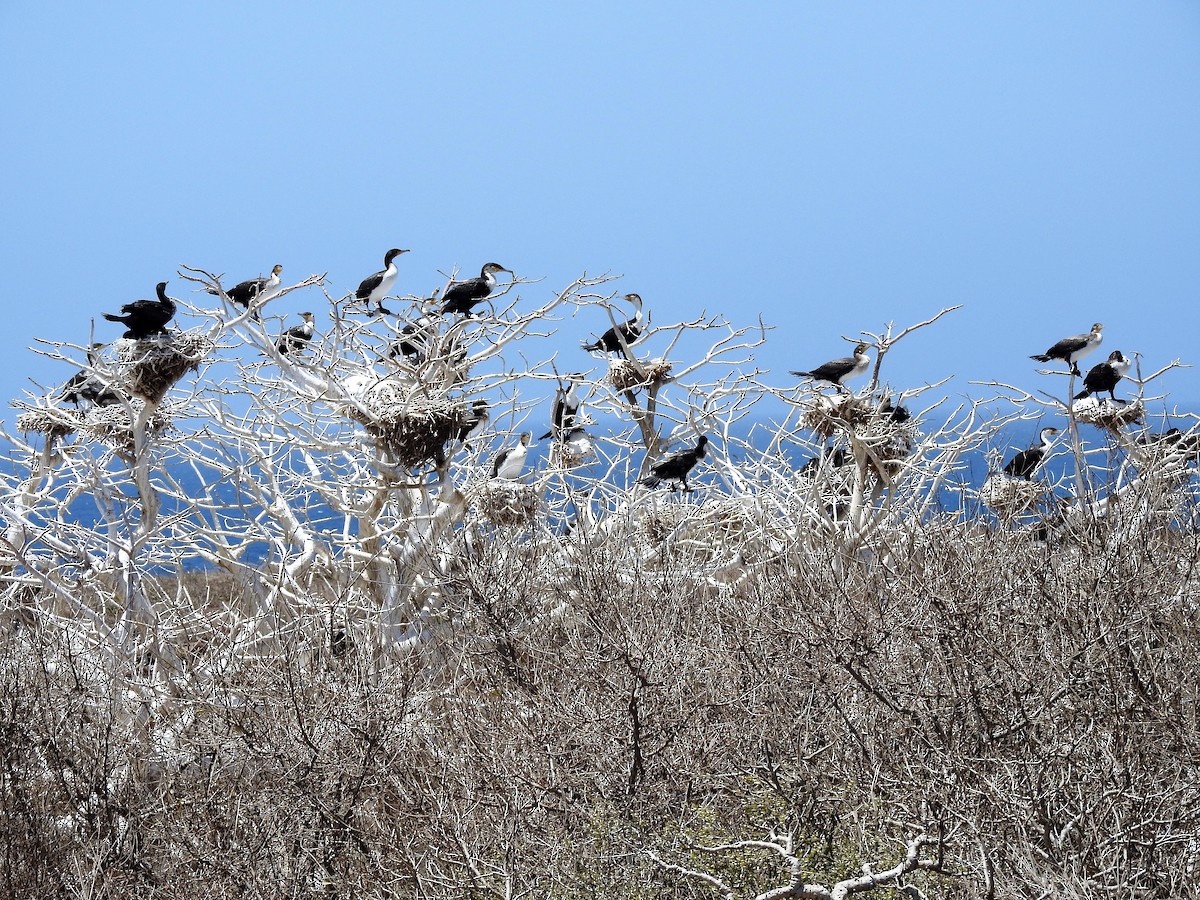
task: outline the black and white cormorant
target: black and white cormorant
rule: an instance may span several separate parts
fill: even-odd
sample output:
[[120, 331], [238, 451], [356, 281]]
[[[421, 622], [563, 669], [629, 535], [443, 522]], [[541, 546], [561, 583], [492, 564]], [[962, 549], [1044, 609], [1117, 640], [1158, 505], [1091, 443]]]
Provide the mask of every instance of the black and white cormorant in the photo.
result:
[[469, 314], [475, 306], [488, 297], [496, 287], [495, 273], [512, 271], [495, 262], [488, 262], [482, 267], [480, 276], [450, 286], [443, 295], [442, 314]]
[[398, 272], [394, 259], [409, 250], [393, 248], [387, 251], [384, 258], [384, 269], [369, 276], [362, 280], [355, 293], [356, 300], [364, 302], [376, 313], [391, 313], [381, 302], [390, 292], [396, 280]]
[[1089, 333], [1070, 336], [1059, 341], [1052, 346], [1043, 354], [1032, 355], [1030, 358], [1036, 361], [1045, 363], [1054, 360], [1060, 360], [1067, 363], [1070, 367], [1072, 373], [1078, 377], [1081, 373], [1077, 365], [1077, 361], [1100, 345], [1102, 338], [1103, 323], [1095, 323]]
[[581, 403], [578, 393], [578, 387], [583, 381], [585, 376], [579, 372], [568, 375], [569, 388], [565, 390], [560, 386], [557, 390], [555, 399], [552, 406], [551, 421], [551, 429], [538, 439], [544, 440], [553, 436], [557, 436], [561, 438], [574, 427], [577, 414]]
[[1093, 394], [1108, 392], [1115, 403], [1115, 387], [1128, 372], [1133, 362], [1118, 350], [1114, 350], [1109, 356], [1107, 360], [1091, 368], [1084, 379], [1084, 390], [1075, 396], [1075, 400], [1083, 399]]
[[280, 354], [285, 355], [303, 348], [315, 335], [314, 316], [312, 312], [303, 312], [299, 315], [304, 319], [303, 323], [286, 330], [277, 342], [276, 347]]
[[635, 308], [634, 316], [625, 322], [610, 328], [591, 344], [583, 343], [583, 349], [588, 352], [601, 351], [607, 353], [622, 353], [622, 339], [627, 347], [632, 345], [642, 334], [643, 300], [637, 293], [630, 293], [625, 295], [624, 299], [632, 303]]
[[526, 432], [520, 435], [519, 442], [515, 447], [505, 449], [498, 454], [493, 463], [492, 470], [492, 477], [501, 479], [514, 480], [518, 478], [523, 471], [528, 451], [528, 447], [532, 433]]
[[[273, 268], [270, 276], [250, 279], [241, 282], [224, 292], [230, 301], [247, 309], [254, 301], [265, 302], [280, 292], [282, 265], [277, 264]], [[207, 293], [219, 296], [219, 292], [213, 288], [207, 288]], [[256, 321], [260, 318], [256, 309], [253, 314]]]
[[[63, 385], [55, 396], [58, 400], [71, 403], [78, 407], [81, 402], [89, 402], [101, 407], [121, 403], [125, 398], [119, 390], [103, 382], [90, 368], [80, 370]], [[97, 361], [97, 354], [105, 345], [101, 343], [93, 343], [87, 351], [88, 367], [94, 367]]]
[[808, 377], [816, 381], [825, 381], [833, 384], [842, 390], [849, 392], [844, 383], [848, 379], [863, 374], [870, 365], [870, 358], [866, 352], [868, 344], [860, 342], [855, 348], [853, 356], [832, 360], [808, 371], [792, 371], [791, 374], [798, 377]]
[[1039, 434], [1039, 442], [1031, 447], [1017, 453], [1003, 468], [1004, 475], [1017, 478], [1031, 479], [1033, 474], [1043, 461], [1051, 445], [1053, 436], [1058, 433], [1058, 429], [1053, 427], [1042, 428]]
[[167, 282], [161, 282], [156, 285], [157, 300], [136, 300], [121, 307], [121, 315], [104, 313], [104, 318], [111, 321], [124, 323], [127, 330], [123, 336], [127, 339], [141, 340], [156, 334], [166, 334], [166, 325], [174, 316], [176, 309], [176, 302], [166, 294]]
[[580, 459], [591, 454], [593, 450], [593, 444], [590, 436], [582, 426], [574, 426], [561, 437], [561, 442], [568, 456], [576, 459]]
[[472, 401], [471, 409], [465, 413], [457, 434], [455, 438], [465, 446], [469, 445], [469, 440], [475, 435], [480, 432], [490, 419], [490, 415], [487, 402], [481, 398]]
[[693, 491], [687, 486], [687, 476], [698, 461], [706, 456], [707, 436], [700, 435], [694, 448], [677, 452], [657, 462], [650, 467], [651, 474], [639, 480], [639, 484], [654, 488], [665, 482], [679, 482], [685, 494]]

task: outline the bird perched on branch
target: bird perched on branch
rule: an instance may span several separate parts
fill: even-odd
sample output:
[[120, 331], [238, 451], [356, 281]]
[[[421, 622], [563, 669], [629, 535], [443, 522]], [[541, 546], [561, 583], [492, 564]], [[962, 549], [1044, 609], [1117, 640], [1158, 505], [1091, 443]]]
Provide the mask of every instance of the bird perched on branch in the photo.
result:
[[166, 334], [166, 325], [176, 313], [176, 302], [166, 295], [167, 282], [161, 282], [156, 285], [157, 300], [136, 300], [121, 307], [121, 315], [104, 313], [104, 318], [110, 321], [123, 323], [127, 329], [123, 337], [127, 339], [141, 340], [156, 334]]
[[77, 406], [84, 401], [103, 407], [122, 402], [125, 398], [119, 390], [107, 384], [94, 374], [92, 370], [98, 360], [97, 352], [106, 346], [102, 343], [93, 343], [86, 352], [89, 368], [80, 370], [63, 385], [55, 396], [58, 400], [71, 403]]
[[1016, 478], [1030, 479], [1035, 471], [1042, 463], [1051, 445], [1053, 436], [1058, 433], [1058, 429], [1053, 427], [1042, 428], [1039, 434], [1039, 442], [1031, 447], [1017, 453], [1003, 468], [1004, 474]]
[[635, 308], [634, 316], [623, 323], [613, 326], [603, 333], [598, 340], [590, 344], [583, 342], [583, 349], [588, 352], [601, 351], [607, 353], [622, 353], [622, 340], [626, 346], [630, 346], [641, 336], [643, 329], [642, 321], [643, 311], [643, 300], [637, 293], [629, 293], [623, 298], [633, 304]]
[[477, 399], [472, 402], [471, 409], [463, 415], [462, 423], [456, 436], [458, 441], [467, 446], [471, 437], [478, 433], [489, 422], [490, 416], [487, 402], [482, 399]]
[[[240, 282], [230, 289], [224, 292], [231, 302], [249, 309], [250, 305], [255, 301], [265, 302], [278, 294], [281, 283], [280, 277], [283, 267], [277, 264], [273, 268], [270, 276], [250, 279]], [[219, 291], [214, 288], [207, 288], [207, 293], [219, 296]], [[257, 310], [253, 312], [253, 318], [258, 322], [259, 316]]]
[[501, 451], [494, 460], [492, 470], [492, 477], [509, 480], [517, 479], [523, 471], [532, 433], [526, 432], [521, 434], [517, 446]]
[[397, 278], [398, 271], [395, 261], [395, 257], [410, 251], [402, 249], [392, 248], [387, 251], [384, 258], [384, 269], [369, 276], [362, 281], [355, 292], [356, 300], [364, 302], [369, 306], [373, 305], [373, 312], [391, 314], [390, 310], [383, 306], [382, 299], [388, 296]]
[[411, 358], [427, 353], [430, 338], [434, 329], [437, 312], [422, 314], [416, 321], [406, 324], [401, 330], [396, 340], [392, 345], [389, 351], [389, 357], [394, 359], [400, 356]]
[[1084, 390], [1075, 396], [1075, 400], [1083, 399], [1093, 394], [1108, 392], [1115, 403], [1115, 387], [1128, 372], [1133, 362], [1118, 350], [1114, 350], [1105, 362], [1098, 364], [1090, 369], [1084, 380]]
[[304, 347], [313, 337], [315, 333], [314, 316], [312, 312], [301, 312], [301, 316], [305, 321], [300, 325], [294, 326], [283, 333], [277, 343], [276, 348], [281, 355], [287, 355]]
[[1078, 377], [1081, 373], [1077, 365], [1077, 361], [1100, 345], [1102, 338], [1103, 323], [1095, 323], [1089, 333], [1070, 336], [1059, 341], [1049, 348], [1045, 353], [1029, 356], [1033, 360], [1045, 363], [1054, 360], [1060, 360], [1068, 364], [1072, 373]]
[[443, 295], [442, 314], [469, 314], [475, 306], [488, 297], [496, 287], [495, 273], [512, 271], [495, 262], [488, 262], [482, 267], [480, 276], [450, 286]]
[[866, 352], [868, 344], [860, 342], [855, 348], [853, 356], [829, 361], [809, 371], [792, 371], [791, 374], [798, 377], [808, 377], [816, 381], [825, 381], [833, 384], [842, 390], [849, 392], [844, 383], [848, 379], [863, 374], [870, 365], [870, 358]]
[[577, 414], [581, 403], [578, 393], [578, 388], [585, 376], [580, 373], [574, 373], [568, 376], [569, 387], [564, 391], [561, 386], [557, 389], [556, 396], [552, 406], [551, 421], [551, 430], [542, 435], [538, 440], [544, 440], [553, 436], [562, 437], [574, 427]]
[[706, 456], [707, 436], [700, 435], [694, 448], [677, 452], [657, 462], [650, 467], [651, 474], [639, 480], [639, 484], [654, 488], [665, 482], [680, 482], [685, 493], [692, 493], [687, 483], [687, 477], [698, 461]]

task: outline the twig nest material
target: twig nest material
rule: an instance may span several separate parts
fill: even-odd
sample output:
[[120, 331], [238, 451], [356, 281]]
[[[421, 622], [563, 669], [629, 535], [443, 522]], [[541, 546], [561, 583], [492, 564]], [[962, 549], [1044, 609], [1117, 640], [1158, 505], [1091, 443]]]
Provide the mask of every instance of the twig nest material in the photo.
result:
[[78, 429], [81, 423], [79, 414], [65, 409], [52, 408], [48, 409], [33, 409], [20, 413], [16, 419], [16, 427], [19, 431], [40, 433], [49, 438], [59, 438], [71, 435]]
[[855, 430], [855, 435], [862, 443], [866, 444], [874, 458], [883, 463], [893, 462], [907, 458], [911, 453], [921, 433], [913, 422], [896, 423], [885, 415], [876, 415]]
[[127, 368], [122, 380], [129, 393], [155, 403], [160, 402], [170, 388], [189, 372], [194, 371], [215, 346], [210, 339], [200, 333], [171, 333], [142, 340], [123, 339], [116, 342], [117, 361]]
[[1002, 474], [997, 473], [991, 475], [980, 490], [979, 499], [1003, 519], [1011, 518], [1034, 508], [1048, 492], [1046, 487], [1037, 481], [1008, 477]]
[[539, 492], [537, 486], [514, 480], [496, 478], [482, 483], [474, 490], [472, 500], [473, 504], [487, 521], [494, 525], [502, 527], [511, 527], [527, 525], [535, 519], [539, 506]]
[[[84, 430], [92, 436], [119, 450], [132, 451], [134, 446], [134, 439], [131, 419], [124, 404], [101, 407], [93, 407], [87, 411], [83, 424]], [[162, 409], [155, 409], [147, 425], [147, 434], [151, 436], [158, 435], [166, 431], [171, 426], [171, 417]], [[132, 398], [129, 404], [135, 416], [140, 415], [145, 402], [138, 398]]]
[[468, 413], [461, 401], [443, 397], [432, 398], [413, 396], [411, 383], [386, 378], [374, 384], [362, 392], [359, 404], [349, 404], [344, 408], [348, 416], [363, 425], [379, 446], [401, 466], [408, 468], [420, 467], [431, 461], [440, 462], [444, 457], [444, 447], [459, 431]]
[[841, 393], [831, 396], [820, 396], [815, 405], [804, 414], [803, 424], [814, 431], [823, 438], [828, 438], [840, 429], [855, 428], [864, 425], [878, 416], [878, 400], [871, 397], [859, 397], [846, 393]]
[[608, 378], [613, 387], [619, 391], [632, 391], [645, 387], [660, 385], [672, 380], [672, 363], [659, 357], [645, 362], [637, 362], [624, 358], [610, 361]]
[[1144, 418], [1145, 409], [1141, 400], [1137, 399], [1127, 402], [1115, 402], [1110, 399], [1104, 399], [1093, 396], [1074, 401], [1071, 408], [1076, 418], [1080, 423], [1104, 429], [1118, 434], [1124, 426], [1141, 424]]

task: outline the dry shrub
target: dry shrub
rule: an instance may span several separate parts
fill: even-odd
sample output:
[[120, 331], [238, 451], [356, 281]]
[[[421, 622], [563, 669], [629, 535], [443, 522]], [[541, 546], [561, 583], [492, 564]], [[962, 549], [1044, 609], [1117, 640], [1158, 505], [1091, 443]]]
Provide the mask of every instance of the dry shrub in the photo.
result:
[[1072, 410], [1078, 422], [1106, 430], [1114, 434], [1120, 434], [1123, 428], [1127, 426], [1140, 424], [1144, 421], [1145, 408], [1140, 398], [1126, 403], [1115, 403], [1110, 400], [1096, 397], [1089, 397], [1073, 402]]
[[671, 380], [672, 365], [669, 361], [658, 358], [642, 363], [622, 358], [610, 361], [608, 379], [617, 391], [634, 391], [641, 388], [664, 384]]
[[471, 503], [488, 522], [499, 527], [514, 527], [527, 525], [534, 521], [540, 508], [540, 493], [537, 486], [518, 481], [497, 478], [478, 484], [470, 494]]
[[15, 425], [18, 431], [40, 433], [51, 439], [66, 437], [74, 433], [81, 425], [79, 414], [68, 410], [53, 407], [28, 409], [17, 416]]
[[144, 340], [123, 339], [116, 342], [117, 360], [127, 368], [121, 382], [134, 395], [155, 403], [160, 402], [170, 388], [189, 372], [195, 370], [214, 347], [214, 343], [201, 333], [171, 333]]

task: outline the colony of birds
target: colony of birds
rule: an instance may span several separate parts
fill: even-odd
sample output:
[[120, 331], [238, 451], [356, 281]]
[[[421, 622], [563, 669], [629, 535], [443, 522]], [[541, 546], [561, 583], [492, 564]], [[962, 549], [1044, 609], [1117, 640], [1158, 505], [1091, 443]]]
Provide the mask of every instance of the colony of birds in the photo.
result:
[[[129, 452], [130, 426], [148, 403], [156, 416], [152, 423], [159, 431], [169, 426], [169, 414], [157, 407], [172, 384], [198, 366], [214, 345], [202, 335], [170, 329], [178, 303], [167, 294], [167, 282], [159, 282], [154, 300], [136, 300], [103, 317], [126, 327], [115, 353], [121, 365], [107, 373], [97, 363], [104, 343], [93, 343], [87, 352], [88, 364], [59, 389], [54, 400], [88, 412], [81, 420], [42, 408], [26, 410], [17, 425], [58, 439], [79, 427]], [[826, 442], [847, 427], [855, 429], [860, 451], [832, 443], [799, 470], [800, 477], [812, 477], [819, 469], [835, 479], [838, 470], [860, 461], [864, 471], [886, 483], [912, 449], [915, 427], [908, 410], [886, 398], [857, 397], [846, 384], [871, 369], [870, 343], [859, 341], [850, 355], [790, 374], [835, 388], [833, 395], [821, 394], [807, 414], [806, 424]], [[395, 380], [348, 379], [346, 385], [351, 400], [343, 412], [363, 426], [392, 464], [412, 471], [428, 464], [444, 473], [448, 448], [465, 447], [490, 424], [489, 401], [452, 395], [415, 397]], [[500, 263], [487, 262], [478, 277], [451, 282], [442, 295], [419, 300], [410, 321], [398, 322], [385, 358], [400, 366], [412, 366], [437, 355], [451, 370], [450, 389], [465, 381], [466, 350], [458, 346], [455, 323], [485, 315], [484, 304], [497, 288], [497, 275], [512, 272]], [[1062, 362], [1083, 387], [1069, 402], [1075, 420], [1115, 431], [1143, 420], [1142, 402], [1117, 400], [1116, 387], [1129, 373], [1133, 362], [1118, 349], [1083, 375], [1077, 363], [1102, 344], [1103, 324], [1095, 323], [1089, 332], [1064, 338], [1030, 359], [1043, 363]], [[628, 292], [623, 298], [633, 313], [581, 347], [585, 352], [609, 356], [608, 382], [627, 396], [650, 385], [662, 386], [672, 380], [672, 363], [663, 359], [639, 359], [635, 347], [646, 331], [642, 296]], [[1030, 510], [1046, 493], [1033, 479], [1049, 455], [1060, 428], [1043, 427], [1036, 443], [1012, 456], [990, 477], [980, 496], [1003, 516]], [[521, 487], [533, 434], [525, 432], [496, 455], [490, 467], [491, 485], [482, 487], [479, 501], [493, 521], [512, 524], [530, 519], [536, 506], [536, 494]], [[594, 446], [580, 411], [588, 385], [584, 373], [572, 373], [561, 379], [550, 409], [549, 426], [538, 440], [551, 440], [550, 462], [569, 467], [590, 458]], [[664, 484], [690, 494], [689, 476], [708, 451], [709, 437], [696, 433], [693, 445], [666, 455], [650, 452], [637, 483], [651, 489]], [[261, 309], [284, 291], [279, 264], [267, 276], [247, 279], [225, 290], [218, 284], [205, 288], [262, 327]], [[397, 316], [385, 302], [394, 299], [398, 257], [409, 251], [393, 247], [384, 254], [384, 268], [363, 279], [347, 302], [373, 316]], [[279, 361], [298, 362], [317, 333], [315, 314], [305, 310], [300, 322], [271, 339]], [[1143, 437], [1143, 446], [1169, 446], [1194, 458], [1200, 450], [1193, 439], [1176, 431]]]

